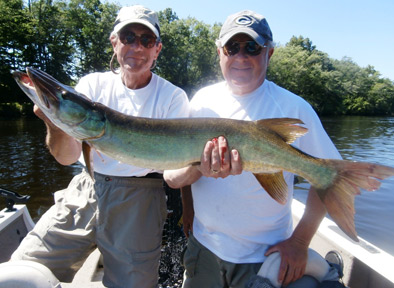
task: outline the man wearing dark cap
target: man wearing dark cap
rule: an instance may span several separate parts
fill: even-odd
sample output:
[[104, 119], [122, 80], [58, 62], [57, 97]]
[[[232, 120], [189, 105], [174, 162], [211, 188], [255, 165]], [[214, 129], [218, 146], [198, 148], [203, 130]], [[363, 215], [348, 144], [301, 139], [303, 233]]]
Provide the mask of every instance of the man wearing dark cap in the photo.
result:
[[[163, 189], [162, 172], [121, 163], [101, 153], [93, 151], [94, 182], [85, 171], [74, 177], [67, 189], [55, 193], [55, 203], [40, 220], [32, 232], [28, 234], [12, 257], [12, 260], [34, 261], [48, 267], [60, 281], [70, 282], [87, 257], [97, 245], [103, 257], [104, 270], [103, 285], [110, 287], [158, 287], [158, 270], [162, 239], [162, 230], [167, 214], [165, 193]], [[94, 101], [102, 103], [111, 108], [128, 115], [155, 118], [171, 118], [188, 117], [189, 105], [185, 92], [157, 75], [151, 72], [162, 48], [158, 18], [156, 13], [142, 6], [122, 7], [117, 17], [110, 39], [114, 52], [111, 62], [111, 71], [100, 73], [92, 73], [82, 78], [76, 87], [77, 91], [82, 93]], [[51, 153], [60, 164], [69, 165], [79, 160], [84, 164], [81, 154], [81, 143], [61, 131], [48, 120], [39, 109], [35, 108], [36, 114], [45, 121], [47, 128], [47, 144]], [[119, 63], [119, 69], [115, 69], [114, 60]]]
[[[294, 231], [292, 224], [291, 202], [293, 195], [293, 186], [294, 174], [283, 172], [288, 188], [288, 198], [286, 204], [280, 204], [270, 197], [251, 172], [242, 171], [241, 155], [227, 146], [226, 139], [219, 137], [207, 142], [201, 157], [201, 165], [163, 172], [168, 184], [174, 188], [183, 187], [184, 215], [183, 219], [185, 232], [189, 235], [187, 250], [184, 255], [185, 277], [183, 287], [188, 288], [236, 287], [243, 288], [258, 271], [269, 255], [275, 252], [280, 252], [281, 260], [279, 271], [275, 277], [284, 287], [297, 280], [301, 281], [306, 267], [309, 244], [325, 214], [325, 208], [315, 192], [309, 192], [305, 214]], [[270, 58], [274, 52], [272, 32], [265, 18], [252, 11], [241, 11], [228, 17], [221, 29], [217, 45], [221, 68], [225, 81], [206, 87], [197, 92], [191, 101], [191, 117], [215, 117], [248, 120], [287, 117], [301, 119], [310, 132], [296, 140], [294, 146], [314, 156], [324, 158], [340, 158], [340, 155], [323, 128], [317, 115], [308, 103], [301, 98], [266, 79], [266, 73]], [[189, 193], [191, 184], [192, 198]]]

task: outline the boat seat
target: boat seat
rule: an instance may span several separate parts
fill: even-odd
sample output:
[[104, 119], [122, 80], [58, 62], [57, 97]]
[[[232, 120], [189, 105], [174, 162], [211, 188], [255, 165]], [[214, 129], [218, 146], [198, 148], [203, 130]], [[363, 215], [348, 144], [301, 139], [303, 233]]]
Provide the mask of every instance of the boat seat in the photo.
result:
[[13, 261], [2, 263], [0, 265], [0, 287], [5, 288], [60, 288], [61, 286], [59, 281], [47, 267], [43, 265], [36, 262], [30, 261], [22, 260], [20, 261]]

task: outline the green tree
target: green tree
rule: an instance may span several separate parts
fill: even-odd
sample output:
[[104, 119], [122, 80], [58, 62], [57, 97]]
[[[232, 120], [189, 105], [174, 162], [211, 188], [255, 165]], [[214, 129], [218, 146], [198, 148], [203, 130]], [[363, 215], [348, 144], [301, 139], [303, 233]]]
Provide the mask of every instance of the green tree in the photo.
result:
[[374, 84], [369, 93], [370, 104], [372, 102], [372, 108], [369, 114], [372, 115], [394, 115], [394, 85], [390, 80], [386, 79], [381, 79]]
[[163, 46], [155, 71], [160, 75], [176, 85], [182, 88], [191, 96], [196, 90], [202, 86], [217, 80], [218, 76], [218, 68], [215, 43], [218, 31], [218, 27], [208, 25], [193, 18], [179, 19], [176, 14], [172, 9], [168, 8], [158, 13], [161, 27], [161, 35]]
[[[98, 0], [31, 0], [27, 2], [22, 0], [0, 0], [0, 76], [0, 102], [23, 102], [28, 101], [11, 77], [10, 70], [23, 70], [28, 66], [38, 67], [66, 84], [71, 84], [80, 77], [90, 72], [108, 70], [112, 51], [109, 37], [119, 6]], [[285, 46], [276, 47], [269, 66], [267, 78], [304, 98], [322, 115], [344, 114], [353, 115], [394, 115], [394, 82], [384, 78], [371, 66], [364, 68], [360, 67], [349, 58], [345, 57], [341, 60], [330, 59], [326, 53], [319, 51], [309, 38], [293, 36]], [[181, 87], [191, 96], [197, 89], [222, 79], [215, 44], [221, 25], [208, 25], [193, 18], [180, 19], [172, 9], [168, 8], [158, 13], [161, 26], [163, 48], [154, 71], [161, 76]]]
[[312, 44], [312, 41], [308, 38], [304, 38], [303, 36], [295, 37], [297, 36], [292, 36], [292, 37], [286, 46], [292, 47], [291, 46], [297, 47], [301, 47], [304, 50], [309, 52], [313, 52], [316, 48], [316, 46]]
[[18, 91], [17, 86], [11, 75], [11, 71], [23, 69], [26, 61], [25, 55], [29, 54], [30, 50], [30, 45], [34, 40], [32, 36], [33, 34], [33, 25], [29, 15], [26, 10], [23, 9], [23, 0], [0, 0], [0, 67], [0, 104], [14, 100], [22, 101], [24, 98], [23, 93], [18, 93], [16, 98], [14, 91]]
[[267, 78], [274, 81], [279, 85], [302, 97], [310, 103], [319, 114], [323, 115], [340, 114], [343, 109], [341, 103], [339, 91], [340, 89], [338, 79], [338, 75], [335, 71], [332, 63], [327, 54], [318, 51], [309, 39], [301, 36], [299, 38], [293, 37], [285, 47], [277, 47], [270, 61]]
[[393, 91], [394, 87], [393, 82], [387, 79], [382, 79], [377, 71], [371, 66], [364, 68], [360, 67], [349, 58], [345, 57], [341, 60], [336, 60], [329, 58], [327, 54], [320, 51], [313, 45], [311, 39], [301, 37], [292, 37], [286, 45], [282, 47], [276, 47], [275, 52], [271, 59], [267, 75], [268, 79], [275, 81], [277, 84], [299, 95], [307, 100], [320, 115], [339, 115], [343, 114], [352, 115], [394, 115], [393, 102], [394, 96]]
[[108, 3], [103, 4], [98, 0], [71, 0], [67, 12], [67, 26], [72, 32], [73, 37], [72, 42], [76, 48], [73, 59], [74, 68], [73, 73], [78, 78], [91, 72], [108, 70], [113, 51], [109, 39], [119, 6], [114, 4]]
[[390, 80], [380, 78], [380, 74], [371, 66], [365, 68], [361, 68], [348, 57], [344, 57], [341, 61], [334, 61], [336, 70], [341, 74], [341, 82], [343, 86], [343, 102], [346, 108], [346, 114], [353, 115], [393, 115], [394, 112], [392, 102], [394, 98], [393, 90], [394, 86]]
[[74, 52], [74, 48], [72, 44], [72, 32], [66, 24], [65, 11], [67, 8], [67, 1], [38, 0], [36, 1], [30, 1], [30, 5], [29, 9], [34, 27], [34, 41], [31, 46], [32, 52], [34, 52], [33, 60], [31, 58], [28, 65], [37, 67], [48, 73], [57, 79], [62, 82], [69, 83], [72, 77], [72, 57]]

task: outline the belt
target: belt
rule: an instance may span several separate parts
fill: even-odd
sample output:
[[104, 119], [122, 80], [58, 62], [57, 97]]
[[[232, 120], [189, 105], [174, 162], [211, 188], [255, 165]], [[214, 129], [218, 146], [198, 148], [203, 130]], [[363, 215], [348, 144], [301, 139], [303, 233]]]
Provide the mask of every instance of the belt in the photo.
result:
[[130, 179], [158, 179], [163, 180], [163, 175], [159, 173], [148, 173], [147, 175], [143, 176], [114, 176], [106, 175], [95, 172], [95, 175], [102, 179], [106, 181], [110, 181], [114, 179], [125, 179], [123, 180]]
[[158, 173], [154, 172], [156, 173], [148, 173], [147, 175], [138, 177], [139, 176], [132, 176], [132, 178], [143, 178], [158, 179], [163, 179], [163, 174]]

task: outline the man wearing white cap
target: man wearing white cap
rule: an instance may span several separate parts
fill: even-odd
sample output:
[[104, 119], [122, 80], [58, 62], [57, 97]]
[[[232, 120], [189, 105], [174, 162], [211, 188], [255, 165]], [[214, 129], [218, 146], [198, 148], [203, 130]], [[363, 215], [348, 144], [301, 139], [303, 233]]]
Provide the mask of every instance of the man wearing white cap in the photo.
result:
[[[103, 257], [104, 270], [103, 285], [110, 287], [158, 287], [158, 270], [162, 238], [162, 231], [167, 211], [162, 172], [121, 163], [103, 154], [94, 152], [93, 157], [95, 176], [95, 183], [85, 171], [74, 177], [67, 189], [55, 192], [55, 203], [39, 221], [32, 232], [28, 234], [10, 260], [34, 261], [46, 266], [61, 282], [70, 282], [87, 257], [97, 245]], [[111, 71], [100, 73], [92, 73], [82, 78], [76, 87], [77, 91], [120, 112], [134, 116], [156, 118], [171, 118], [188, 117], [189, 105], [185, 92], [157, 75], [151, 72], [162, 48], [158, 18], [156, 13], [142, 6], [122, 7], [117, 17], [110, 39], [114, 52], [111, 62]], [[51, 153], [60, 164], [69, 165], [79, 160], [84, 164], [81, 154], [81, 144], [58, 129], [45, 117], [41, 111], [35, 108], [35, 113], [44, 120], [47, 126], [47, 144]], [[116, 58], [120, 68], [115, 70], [114, 62]]]
[[[185, 275], [183, 287], [190, 288], [236, 287], [243, 288], [258, 271], [269, 255], [279, 251], [281, 258], [275, 277], [282, 286], [292, 287], [304, 274], [307, 261], [308, 247], [312, 238], [325, 214], [325, 208], [315, 192], [309, 192], [305, 214], [294, 231], [292, 224], [291, 202], [293, 194], [293, 174], [284, 171], [284, 177], [288, 187], [288, 196], [287, 203], [283, 205], [273, 200], [261, 186], [252, 173], [242, 170], [241, 155], [235, 150], [228, 149], [225, 137], [219, 137], [207, 143], [201, 156], [201, 165], [164, 172], [164, 178], [171, 187], [175, 188], [187, 186], [183, 190], [184, 215], [183, 219], [185, 232], [189, 234], [187, 250], [184, 255]], [[323, 128], [317, 115], [308, 103], [296, 95], [265, 79], [270, 58], [274, 52], [272, 32], [265, 18], [252, 11], [241, 11], [228, 17], [221, 29], [217, 45], [221, 69], [225, 81], [206, 87], [198, 91], [191, 101], [191, 117], [216, 117], [246, 120], [287, 117], [302, 119], [309, 132], [295, 141], [294, 146], [314, 156], [324, 158], [340, 158], [340, 155]], [[192, 198], [188, 187], [191, 183]], [[293, 287], [307, 287], [302, 285]]]

